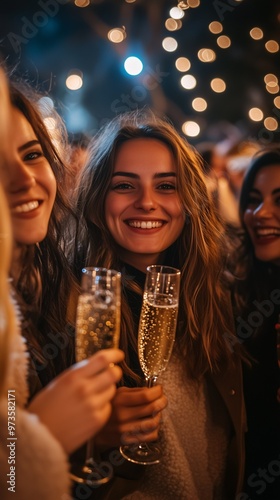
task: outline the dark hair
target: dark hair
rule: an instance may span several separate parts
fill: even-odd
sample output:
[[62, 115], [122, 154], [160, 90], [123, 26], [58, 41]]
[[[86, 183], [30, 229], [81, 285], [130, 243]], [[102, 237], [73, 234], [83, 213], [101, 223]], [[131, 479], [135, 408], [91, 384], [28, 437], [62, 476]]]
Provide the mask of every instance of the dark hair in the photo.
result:
[[[73, 216], [64, 192], [64, 181], [67, 168], [55, 146], [48, 130], [40, 113], [39, 95], [30, 87], [23, 82], [10, 82], [9, 86], [11, 102], [25, 117], [32, 127], [40, 143], [45, 156], [53, 170], [57, 183], [57, 192], [52, 212], [50, 217], [47, 235], [42, 242], [32, 245], [23, 245], [21, 258], [22, 266], [20, 274], [14, 285], [23, 316], [22, 333], [27, 339], [34, 363], [45, 367], [41, 379], [47, 383], [55, 374], [57, 370], [61, 371], [68, 363], [66, 357], [66, 349], [59, 350], [59, 354], [46, 356], [45, 345], [50, 344], [50, 335], [64, 335], [67, 322], [66, 316], [69, 292], [74, 280], [63, 250], [66, 244], [64, 227], [66, 218], [69, 214]], [[64, 125], [57, 113], [53, 110], [53, 116], [57, 123], [56, 131], [60, 130], [60, 144], [62, 153], [67, 145], [66, 135]], [[71, 351], [71, 342], [68, 340], [68, 346]]]
[[244, 214], [248, 204], [249, 198], [249, 194], [253, 186], [256, 176], [261, 169], [271, 165], [278, 165], [280, 169], [280, 148], [274, 147], [259, 150], [254, 156], [244, 178], [240, 196], [239, 211], [242, 230], [239, 235], [240, 239], [240, 243], [232, 257], [232, 270], [237, 279], [235, 283], [237, 307], [241, 310], [247, 307], [252, 302], [253, 298], [259, 299], [262, 297], [266, 297], [275, 281], [276, 289], [277, 287], [277, 281], [280, 278], [278, 269], [269, 262], [265, 262], [258, 260], [255, 256], [254, 247], [248, 232], [244, 223]]

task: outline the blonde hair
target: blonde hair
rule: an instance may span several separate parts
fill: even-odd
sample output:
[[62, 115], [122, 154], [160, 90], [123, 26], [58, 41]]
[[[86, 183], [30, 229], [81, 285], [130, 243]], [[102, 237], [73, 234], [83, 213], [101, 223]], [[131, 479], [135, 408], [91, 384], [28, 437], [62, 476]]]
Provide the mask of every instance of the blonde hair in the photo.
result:
[[11, 257], [12, 237], [9, 211], [3, 189], [0, 183], [0, 211], [1, 215], [0, 222], [0, 253], [1, 257], [0, 264], [0, 396], [2, 395], [5, 389], [5, 385], [10, 347], [15, 329], [16, 320], [15, 319], [15, 312], [11, 300], [10, 290], [8, 277]]
[[[11, 300], [9, 282], [8, 280], [11, 257], [12, 243], [12, 234], [9, 210], [7, 203], [5, 194], [2, 186], [0, 183], [0, 211], [1, 215], [0, 222], [0, 253], [1, 257], [0, 262], [0, 396], [4, 394], [10, 348], [15, 327], [15, 312]], [[0, 117], [0, 168], [4, 168], [4, 162], [6, 154], [5, 145], [8, 144], [9, 114], [10, 105], [6, 80], [3, 70], [0, 67], [0, 108], [1, 112]]]

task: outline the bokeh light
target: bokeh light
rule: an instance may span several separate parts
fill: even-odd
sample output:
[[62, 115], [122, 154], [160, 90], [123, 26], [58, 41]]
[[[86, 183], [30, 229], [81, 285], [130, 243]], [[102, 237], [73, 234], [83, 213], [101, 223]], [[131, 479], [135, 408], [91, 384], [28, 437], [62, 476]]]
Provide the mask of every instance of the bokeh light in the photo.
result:
[[184, 75], [181, 79], [181, 83], [182, 87], [188, 90], [189, 90], [193, 89], [196, 85], [196, 78], [192, 75], [191, 75], [187, 74], [189, 75]]
[[143, 69], [143, 64], [141, 60], [137, 57], [133, 56], [131, 56], [127, 58], [124, 63], [124, 67], [126, 71], [128, 74], [133, 76], [137, 75], [141, 73]]
[[194, 121], [187, 121], [183, 123], [182, 128], [183, 133], [187, 136], [191, 137], [195, 137], [199, 135], [200, 131], [200, 127], [198, 123]]
[[185, 72], [189, 70], [191, 66], [191, 64], [188, 58], [184, 57], [180, 57], [176, 59], [175, 64], [176, 67], [178, 71], [183, 72]]
[[263, 113], [261, 109], [256, 107], [254, 107], [250, 109], [248, 113], [249, 116], [252, 121], [261, 121], [263, 118]]
[[215, 78], [211, 80], [210, 85], [213, 91], [217, 93], [221, 93], [225, 91], [226, 89], [226, 84], [224, 80], [220, 78]]
[[178, 44], [176, 40], [172, 37], [167, 37], [163, 39], [162, 44], [163, 48], [168, 52], [172, 52], [176, 50], [178, 46]]
[[218, 34], [222, 32], [223, 28], [222, 24], [221, 23], [217, 21], [214, 21], [210, 23], [208, 27], [210, 32], [214, 34]]
[[255, 40], [259, 40], [263, 38], [263, 32], [259, 27], [255, 27], [251, 29], [249, 34], [250, 34], [251, 37]]
[[207, 103], [205, 99], [203, 98], [198, 97], [194, 99], [193, 98], [192, 105], [193, 109], [198, 112], [202, 112], [206, 110], [207, 106]]

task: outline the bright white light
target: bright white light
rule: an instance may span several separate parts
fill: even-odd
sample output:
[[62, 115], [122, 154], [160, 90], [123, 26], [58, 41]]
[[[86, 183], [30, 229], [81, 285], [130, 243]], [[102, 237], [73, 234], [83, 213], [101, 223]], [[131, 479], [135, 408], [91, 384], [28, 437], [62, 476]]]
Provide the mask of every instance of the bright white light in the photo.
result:
[[180, 19], [184, 17], [184, 12], [181, 8], [177, 7], [173, 7], [170, 11], [169, 13], [171, 18], [176, 19]]
[[172, 37], [167, 37], [162, 41], [162, 45], [164, 49], [168, 52], [172, 52], [176, 50], [178, 46], [177, 40]]
[[131, 56], [127, 58], [124, 63], [124, 67], [127, 73], [134, 76], [140, 74], [143, 69], [143, 64], [139, 58], [134, 56]]
[[184, 75], [181, 79], [181, 83], [182, 87], [189, 90], [194, 88], [195, 87], [197, 82], [196, 83], [196, 78], [192, 75]]
[[71, 90], [77, 90], [81, 88], [83, 84], [82, 74], [77, 74], [73, 73], [69, 75], [66, 80], [66, 86]]
[[199, 124], [193, 121], [186, 121], [182, 126], [182, 130], [184, 134], [190, 137], [195, 137], [200, 134], [200, 129]]

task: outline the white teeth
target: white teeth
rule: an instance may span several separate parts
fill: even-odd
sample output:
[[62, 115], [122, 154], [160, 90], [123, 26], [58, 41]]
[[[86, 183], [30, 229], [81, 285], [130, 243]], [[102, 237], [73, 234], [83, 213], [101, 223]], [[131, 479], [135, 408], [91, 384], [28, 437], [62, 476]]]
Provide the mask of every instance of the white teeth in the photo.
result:
[[272, 228], [259, 228], [255, 230], [257, 231], [256, 232], [257, 236], [269, 236], [274, 235], [279, 236], [280, 234], [280, 229]]
[[132, 227], [144, 229], [149, 229], [158, 228], [162, 226], [163, 224], [162, 222], [156, 221], [129, 221], [128, 224]]
[[37, 201], [30, 201], [32, 202], [25, 203], [21, 205], [16, 206], [13, 210], [16, 213], [25, 213], [34, 210], [39, 206], [39, 202]]

